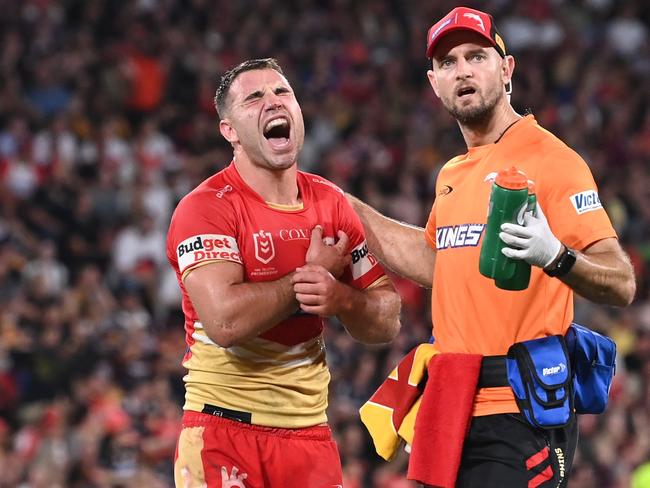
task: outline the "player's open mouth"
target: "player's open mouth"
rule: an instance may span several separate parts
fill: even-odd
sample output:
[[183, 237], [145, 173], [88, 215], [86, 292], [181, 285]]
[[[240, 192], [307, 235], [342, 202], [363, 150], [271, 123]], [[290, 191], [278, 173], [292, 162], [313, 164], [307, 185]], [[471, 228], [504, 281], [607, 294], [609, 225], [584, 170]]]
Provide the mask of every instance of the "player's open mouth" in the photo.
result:
[[457, 90], [457, 96], [460, 98], [474, 94], [476, 91], [474, 88], [470, 87], [464, 87]]
[[289, 120], [284, 115], [273, 119], [267, 122], [263, 130], [263, 134], [273, 149], [281, 150], [289, 145], [291, 132]]

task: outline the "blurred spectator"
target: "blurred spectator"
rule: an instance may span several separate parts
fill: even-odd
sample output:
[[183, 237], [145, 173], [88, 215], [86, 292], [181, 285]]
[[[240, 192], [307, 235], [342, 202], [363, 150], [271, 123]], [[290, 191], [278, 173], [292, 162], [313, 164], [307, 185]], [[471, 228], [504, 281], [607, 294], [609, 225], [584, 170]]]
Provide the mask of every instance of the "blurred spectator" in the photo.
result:
[[27, 263], [23, 270], [23, 275], [28, 289], [38, 289], [40, 294], [45, 296], [54, 297], [60, 296], [64, 291], [68, 283], [68, 270], [64, 265], [56, 260], [56, 253], [57, 251], [55, 243], [51, 241], [45, 241], [40, 244], [34, 259]]

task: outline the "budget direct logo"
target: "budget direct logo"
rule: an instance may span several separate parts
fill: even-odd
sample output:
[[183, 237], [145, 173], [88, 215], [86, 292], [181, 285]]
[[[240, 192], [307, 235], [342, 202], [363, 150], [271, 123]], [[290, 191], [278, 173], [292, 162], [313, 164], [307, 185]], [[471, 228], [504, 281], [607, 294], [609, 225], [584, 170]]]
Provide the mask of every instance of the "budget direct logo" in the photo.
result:
[[599, 198], [598, 193], [594, 190], [588, 190], [570, 196], [570, 200], [577, 213], [580, 214], [591, 211], [597, 210], [602, 208], [602, 204]]
[[351, 251], [352, 264], [351, 264], [353, 279], [357, 279], [364, 275], [376, 265], [378, 261], [369, 250], [366, 241], [364, 240]]
[[177, 248], [177, 257], [179, 268], [181, 273], [190, 266], [203, 262], [214, 260], [221, 260], [230, 261], [242, 264], [241, 258], [236, 240], [231, 236], [211, 234], [203, 234], [190, 237], [181, 242]]

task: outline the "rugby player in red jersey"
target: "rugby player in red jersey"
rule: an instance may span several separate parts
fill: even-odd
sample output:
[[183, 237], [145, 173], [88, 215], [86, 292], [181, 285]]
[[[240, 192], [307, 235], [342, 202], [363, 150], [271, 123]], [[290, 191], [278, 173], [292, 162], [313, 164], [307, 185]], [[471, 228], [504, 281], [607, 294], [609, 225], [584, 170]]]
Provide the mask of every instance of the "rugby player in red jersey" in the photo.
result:
[[180, 202], [173, 215], [168, 234], [167, 255], [182, 288], [187, 348], [183, 363], [189, 372], [184, 378], [186, 389], [185, 413], [176, 451], [175, 476], [177, 486], [210, 486], [280, 487], [297, 486], [314, 488], [342, 486], [342, 475], [338, 451], [326, 421], [327, 394], [330, 375], [326, 364], [322, 317], [337, 316], [353, 338], [365, 343], [388, 343], [399, 331], [400, 300], [393, 285], [367, 247], [362, 224], [339, 188], [321, 177], [297, 170], [297, 159], [305, 137], [302, 113], [291, 87], [273, 58], [246, 61], [223, 75], [215, 98], [222, 136], [233, 145], [234, 156], [230, 165], [203, 182]]

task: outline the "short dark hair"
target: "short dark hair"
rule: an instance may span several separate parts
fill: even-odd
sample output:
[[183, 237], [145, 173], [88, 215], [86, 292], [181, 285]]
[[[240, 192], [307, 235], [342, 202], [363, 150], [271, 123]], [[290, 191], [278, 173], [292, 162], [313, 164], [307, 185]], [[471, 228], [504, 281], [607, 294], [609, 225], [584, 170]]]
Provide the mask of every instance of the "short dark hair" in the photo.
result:
[[234, 81], [241, 73], [253, 70], [272, 69], [284, 76], [284, 74], [276, 59], [272, 58], [261, 58], [248, 60], [241, 63], [228, 71], [220, 78], [214, 99], [214, 104], [219, 116], [222, 118], [226, 110], [226, 100], [231, 86]]

